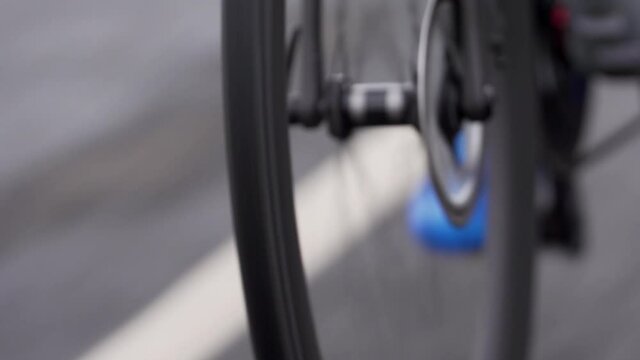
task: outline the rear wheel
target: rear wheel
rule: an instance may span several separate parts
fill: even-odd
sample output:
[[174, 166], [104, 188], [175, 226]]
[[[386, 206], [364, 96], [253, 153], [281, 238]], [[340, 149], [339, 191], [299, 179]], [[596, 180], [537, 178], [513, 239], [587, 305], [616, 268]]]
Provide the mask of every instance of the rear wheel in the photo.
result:
[[[286, 52], [285, 47], [285, 8], [283, 0], [225, 0], [223, 16], [225, 95], [226, 99], [226, 133], [235, 230], [252, 341], [257, 358], [282, 360], [319, 359], [320, 355], [298, 238], [294, 211], [291, 172], [291, 157], [288, 137]], [[533, 38], [531, 13], [527, 10], [527, 1], [503, 0], [505, 27], [504, 56], [508, 59], [498, 83], [498, 98], [496, 115], [487, 128], [489, 162], [487, 168], [490, 203], [489, 229], [486, 248], [479, 255], [487, 265], [486, 284], [483, 289], [487, 299], [477, 302], [481, 319], [474, 334], [472, 353], [463, 356], [470, 359], [509, 360], [526, 358], [529, 333], [534, 258], [533, 185], [535, 162], [535, 125], [537, 106], [535, 99], [531, 42], [526, 41]], [[443, 352], [438, 358], [450, 356]]]

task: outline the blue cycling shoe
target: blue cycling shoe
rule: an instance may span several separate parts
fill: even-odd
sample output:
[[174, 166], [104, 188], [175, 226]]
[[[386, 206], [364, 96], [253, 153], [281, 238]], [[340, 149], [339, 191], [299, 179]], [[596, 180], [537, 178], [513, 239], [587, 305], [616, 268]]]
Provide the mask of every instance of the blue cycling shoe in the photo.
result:
[[409, 228], [420, 243], [430, 249], [438, 252], [455, 254], [475, 252], [481, 250], [485, 242], [487, 207], [487, 198], [486, 189], [482, 190], [469, 221], [462, 227], [457, 227], [449, 221], [433, 187], [428, 181], [409, 203], [407, 220]]

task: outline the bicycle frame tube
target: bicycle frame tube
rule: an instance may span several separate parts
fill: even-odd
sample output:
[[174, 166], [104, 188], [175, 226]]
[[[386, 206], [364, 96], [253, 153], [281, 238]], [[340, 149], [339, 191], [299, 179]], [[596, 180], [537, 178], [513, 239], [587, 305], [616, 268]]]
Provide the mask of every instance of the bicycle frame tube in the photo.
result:
[[324, 80], [321, 21], [323, 8], [322, 4], [322, 0], [305, 0], [302, 7], [301, 42], [301, 92], [299, 100], [300, 109], [304, 115], [303, 117], [307, 126], [316, 126], [322, 120], [318, 106], [322, 97], [322, 92]]

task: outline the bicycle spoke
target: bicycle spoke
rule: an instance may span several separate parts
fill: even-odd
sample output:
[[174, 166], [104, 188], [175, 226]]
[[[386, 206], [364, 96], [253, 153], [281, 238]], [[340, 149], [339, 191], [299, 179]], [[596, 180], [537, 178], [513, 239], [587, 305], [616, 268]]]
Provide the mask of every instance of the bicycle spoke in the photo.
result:
[[349, 0], [339, 0], [335, 10], [336, 25], [336, 35], [334, 41], [334, 48], [331, 57], [329, 72], [330, 74], [339, 73], [349, 75], [350, 65], [347, 49], [346, 38], [347, 40], [346, 24], [349, 13], [348, 9], [349, 5]]

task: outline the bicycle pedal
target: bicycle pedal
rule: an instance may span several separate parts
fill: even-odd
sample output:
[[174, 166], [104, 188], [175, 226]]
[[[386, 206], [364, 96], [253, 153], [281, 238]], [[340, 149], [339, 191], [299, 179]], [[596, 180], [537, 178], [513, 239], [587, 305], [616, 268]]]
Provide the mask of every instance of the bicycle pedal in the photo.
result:
[[409, 203], [407, 219], [409, 229], [419, 243], [429, 249], [440, 253], [457, 254], [463, 254], [477, 252], [483, 248], [485, 239], [487, 208], [487, 200], [486, 191], [482, 191], [471, 216], [466, 224], [460, 227], [453, 224], [447, 217], [444, 209], [439, 201], [432, 184], [427, 182], [418, 192]]

